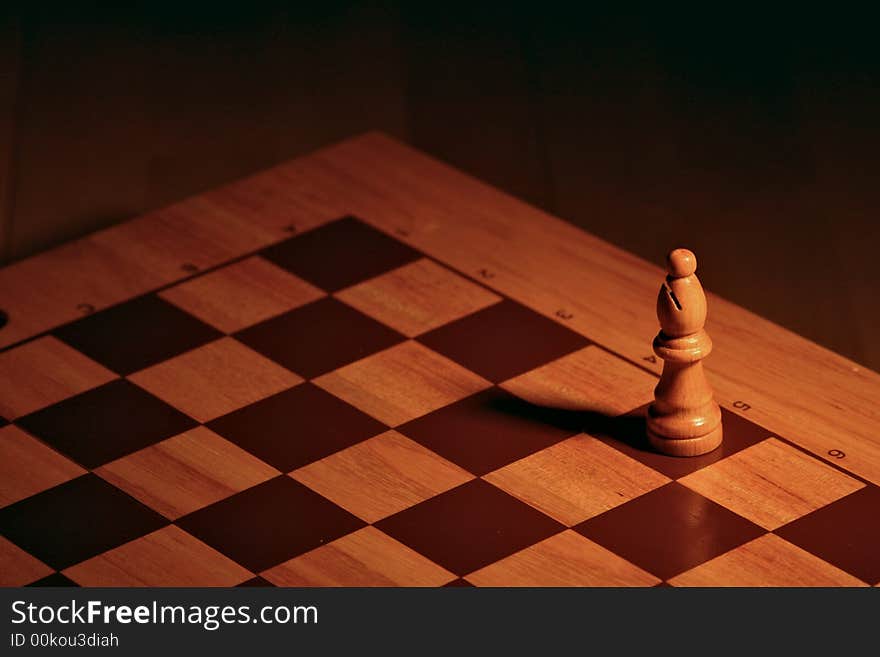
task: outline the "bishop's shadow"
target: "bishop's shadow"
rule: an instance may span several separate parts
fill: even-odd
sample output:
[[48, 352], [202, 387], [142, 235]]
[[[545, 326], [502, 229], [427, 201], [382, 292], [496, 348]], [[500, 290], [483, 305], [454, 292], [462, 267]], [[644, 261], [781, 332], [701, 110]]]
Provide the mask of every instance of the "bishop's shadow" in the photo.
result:
[[647, 405], [634, 409], [623, 415], [615, 415], [585, 406], [581, 408], [562, 407], [544, 403], [538, 404], [508, 392], [500, 396], [494, 396], [486, 400], [486, 409], [491, 412], [502, 414], [515, 421], [550, 427], [573, 434], [582, 432], [603, 440], [619, 442], [634, 450], [649, 452], [654, 452], [647, 439], [645, 413]]

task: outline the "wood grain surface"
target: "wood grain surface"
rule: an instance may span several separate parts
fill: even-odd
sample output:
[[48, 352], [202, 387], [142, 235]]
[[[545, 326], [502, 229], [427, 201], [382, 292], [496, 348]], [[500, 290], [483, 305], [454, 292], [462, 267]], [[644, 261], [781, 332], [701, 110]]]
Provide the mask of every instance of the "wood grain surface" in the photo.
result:
[[773, 530], [791, 521], [860, 489], [864, 484], [773, 438], [770, 438], [681, 479], [681, 483], [769, 530]]
[[[660, 363], [650, 362], [650, 342], [658, 327], [653, 304], [662, 268], [642, 260], [380, 134], [371, 133], [328, 148], [231, 185], [94, 234], [0, 270], [1, 304], [12, 320], [0, 333], [0, 346], [14, 344], [91, 311], [183, 279], [196, 269], [215, 267], [289, 235], [289, 226], [304, 230], [354, 212], [370, 224], [418, 248], [446, 266], [473, 278], [586, 336], [624, 358], [656, 374]], [[880, 483], [880, 376], [709, 292], [708, 331], [716, 345], [713, 353], [704, 363], [721, 405], [741, 414], [858, 476]], [[734, 265], [702, 260], [701, 271]]]
[[218, 586], [232, 586], [250, 578], [252, 574], [246, 569], [174, 525], [173, 524], [64, 570], [66, 576], [84, 586], [136, 587], [187, 586], [195, 587]]
[[31, 582], [37, 579], [51, 574], [54, 570], [0, 535], [0, 560], [5, 566], [0, 572], [0, 586], [20, 586]]
[[455, 579], [455, 575], [371, 526], [369, 526], [293, 559], [262, 573], [264, 578], [278, 586], [415, 586], [428, 587], [439, 586]]
[[100, 476], [171, 519], [175, 519], [185, 514], [276, 476], [278, 472], [255, 457], [204, 427], [198, 427], [100, 467], [96, 471]]
[[314, 379], [315, 384], [390, 426], [396, 426], [489, 387], [490, 383], [451, 360], [414, 341], [408, 341]]
[[290, 475], [366, 521], [372, 523], [472, 479], [473, 475], [405, 436], [392, 430], [343, 450], [294, 471]]
[[796, 546], [773, 534], [767, 534], [669, 580], [672, 585], [705, 587], [728, 586], [748, 587], [765, 586], [773, 587], [792, 586], [817, 586], [828, 587], [851, 586], [865, 586], [865, 583]]
[[568, 439], [484, 476], [487, 481], [537, 508], [568, 526], [572, 526], [670, 482], [668, 478], [592, 437], [582, 434]]
[[652, 586], [659, 583], [658, 579], [608, 550], [571, 530], [566, 530], [554, 536], [468, 575], [466, 579], [479, 586], [560, 587], [573, 586], [589, 587], [606, 586]]
[[130, 375], [130, 380], [201, 422], [206, 422], [300, 383], [302, 378], [230, 337], [225, 337]]
[[322, 291], [260, 257], [252, 257], [221, 268], [208, 274], [167, 289], [160, 294], [163, 298], [202, 320], [226, 332], [233, 332], [317, 299], [325, 295]]
[[0, 504], [6, 505], [86, 473], [83, 468], [14, 425], [10, 425], [0, 429]]
[[598, 346], [592, 345], [502, 383], [502, 387], [517, 396], [534, 404], [569, 410], [589, 410], [597, 413], [615, 416], [649, 403], [653, 398], [653, 389], [657, 383], [656, 377], [634, 365], [621, 360]]
[[114, 373], [52, 336], [45, 336], [28, 343], [17, 349], [0, 353], [0, 389], [4, 390], [0, 403], [0, 414], [8, 419], [13, 419], [108, 382], [117, 377]]
[[366, 314], [394, 328], [408, 337], [413, 337], [499, 301], [500, 297], [427, 259], [420, 260], [337, 293], [336, 297]]

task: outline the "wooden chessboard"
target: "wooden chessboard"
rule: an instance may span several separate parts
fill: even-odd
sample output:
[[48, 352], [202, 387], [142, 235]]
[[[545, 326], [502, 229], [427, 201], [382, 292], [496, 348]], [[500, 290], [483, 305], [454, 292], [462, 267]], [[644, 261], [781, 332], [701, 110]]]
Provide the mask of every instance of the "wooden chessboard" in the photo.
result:
[[[708, 328], [716, 349], [705, 365], [723, 411], [725, 444], [709, 455], [687, 459], [661, 456], [647, 448], [643, 415], [661, 368], [649, 349], [658, 326], [653, 306], [663, 271], [379, 134], [371, 133], [98, 233], [0, 270], [0, 307], [9, 317], [0, 335], [0, 579], [4, 585], [163, 586], [301, 585], [500, 586], [878, 585], [880, 572], [880, 376], [711, 294]], [[739, 263], [702, 263], [702, 269], [750, 266], [747, 253]]]

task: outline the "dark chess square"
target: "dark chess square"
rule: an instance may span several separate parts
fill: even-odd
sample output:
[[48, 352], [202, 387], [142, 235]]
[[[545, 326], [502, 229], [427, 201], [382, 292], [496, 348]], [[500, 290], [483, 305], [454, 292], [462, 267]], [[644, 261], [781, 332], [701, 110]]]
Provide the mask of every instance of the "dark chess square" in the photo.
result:
[[493, 382], [498, 383], [589, 345], [590, 341], [578, 334], [512, 301], [506, 300], [433, 330], [418, 337], [420, 342]]
[[868, 485], [831, 505], [823, 507], [776, 530], [776, 534], [869, 583], [880, 583], [880, 486]]
[[19, 419], [17, 424], [84, 466], [94, 468], [197, 426], [196, 421], [127, 380], [118, 379], [106, 384], [62, 401]]
[[222, 333], [185, 312], [154, 295], [147, 295], [92, 314], [56, 330], [54, 334], [66, 343], [119, 374], [126, 375], [168, 359], [220, 337]]
[[554, 444], [579, 432], [582, 421], [578, 413], [534, 406], [496, 387], [470, 396], [398, 427], [400, 432], [477, 475], [482, 475]]
[[298, 308], [240, 331], [235, 337], [240, 341], [294, 372], [306, 378], [313, 378], [371, 354], [392, 346], [404, 340], [404, 336], [335, 299], [328, 297]]
[[765, 530], [749, 521], [676, 482], [672, 482], [577, 525], [574, 529], [585, 536], [659, 577], [666, 579], [697, 565], [764, 534]]
[[168, 523], [164, 517], [95, 475], [87, 474], [8, 506], [0, 510], [0, 533], [53, 568], [60, 570], [163, 527]]
[[283, 472], [293, 470], [387, 430], [385, 425], [323, 390], [309, 383], [304, 383], [290, 389], [259, 401], [207, 423], [209, 428]]
[[179, 526], [255, 573], [260, 572], [362, 527], [365, 523], [318, 494], [287, 476], [282, 475], [185, 516], [176, 522]]
[[334, 292], [353, 284], [381, 274], [419, 258], [422, 254], [352, 217], [347, 217], [309, 231], [268, 248], [261, 253], [264, 257], [300, 277], [329, 292]]
[[463, 575], [478, 569], [563, 530], [564, 526], [481, 479], [476, 479], [427, 500], [376, 523], [378, 528], [456, 574]]

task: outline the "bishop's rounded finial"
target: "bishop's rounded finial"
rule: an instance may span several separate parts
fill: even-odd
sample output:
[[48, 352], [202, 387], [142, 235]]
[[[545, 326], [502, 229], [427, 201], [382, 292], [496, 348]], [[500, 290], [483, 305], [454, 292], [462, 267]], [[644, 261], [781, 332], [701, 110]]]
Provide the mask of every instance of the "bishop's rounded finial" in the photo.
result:
[[686, 277], [694, 274], [696, 270], [697, 266], [696, 258], [693, 252], [684, 248], [678, 248], [671, 251], [667, 257], [667, 270], [670, 277], [677, 278]]

